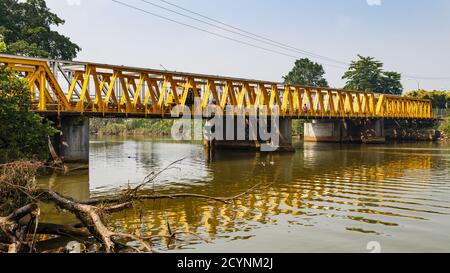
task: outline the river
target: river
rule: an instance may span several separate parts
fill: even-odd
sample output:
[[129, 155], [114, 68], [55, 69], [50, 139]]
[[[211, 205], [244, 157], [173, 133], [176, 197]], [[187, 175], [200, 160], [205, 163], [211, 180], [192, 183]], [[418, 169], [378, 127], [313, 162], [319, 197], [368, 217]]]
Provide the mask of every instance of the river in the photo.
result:
[[[111, 225], [122, 230], [140, 235], [165, 235], [169, 233], [167, 221], [172, 231], [187, 231], [199, 235], [202, 239], [186, 234], [177, 242], [162, 240], [156, 245], [160, 252], [368, 252], [372, 250], [386, 252], [450, 252], [450, 145], [434, 143], [412, 143], [377, 145], [356, 145], [320, 144], [296, 142], [296, 154], [261, 154], [250, 152], [235, 152], [219, 151], [212, 157], [206, 156], [201, 143], [182, 143], [164, 139], [138, 138], [90, 138], [90, 169], [74, 171], [65, 175], [59, 174], [38, 178], [39, 186], [47, 187], [79, 199], [112, 194], [130, 185], [137, 185], [151, 172], [165, 167], [174, 161], [185, 158], [182, 162], [162, 174], [147, 190], [162, 193], [192, 193], [223, 197], [237, 195], [260, 183], [264, 183], [256, 190], [228, 204], [195, 199], [186, 199], [147, 201], [128, 211], [111, 215], [107, 220]], [[44, 206], [41, 221], [49, 221], [67, 224], [75, 223], [76, 219], [51, 207]]]

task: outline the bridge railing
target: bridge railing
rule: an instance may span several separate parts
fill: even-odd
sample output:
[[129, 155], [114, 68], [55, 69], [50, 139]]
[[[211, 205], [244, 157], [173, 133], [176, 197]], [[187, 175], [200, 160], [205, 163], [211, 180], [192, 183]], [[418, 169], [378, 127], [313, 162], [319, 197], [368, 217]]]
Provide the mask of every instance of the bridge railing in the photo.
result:
[[37, 111], [47, 113], [77, 113], [90, 115], [143, 116], [169, 116], [172, 109], [176, 106], [192, 106], [195, 101], [199, 101], [203, 110], [212, 104], [224, 110], [227, 106], [265, 108], [269, 113], [274, 109], [278, 109], [280, 116], [299, 118], [404, 118], [426, 119], [433, 118], [431, 101], [407, 98], [376, 93], [292, 85], [266, 81], [147, 69], [91, 63], [61, 61], [20, 57], [8, 55], [0, 55], [0, 62], [19, 73], [29, 81], [31, 97]]

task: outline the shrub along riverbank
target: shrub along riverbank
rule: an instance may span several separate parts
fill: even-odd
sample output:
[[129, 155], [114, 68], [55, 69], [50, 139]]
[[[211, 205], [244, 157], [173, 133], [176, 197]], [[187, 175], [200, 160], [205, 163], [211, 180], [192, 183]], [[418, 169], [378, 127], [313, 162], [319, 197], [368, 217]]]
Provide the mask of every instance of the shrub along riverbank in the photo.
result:
[[174, 120], [163, 119], [161, 120], [139, 119], [103, 119], [98, 118], [90, 120], [90, 133], [94, 135], [107, 136], [168, 136], [171, 134], [171, 130]]
[[[109, 119], [93, 118], [90, 122], [90, 132], [92, 135], [107, 136], [170, 136], [174, 120], [165, 119], [157, 120], [135, 119]], [[292, 130], [293, 136], [301, 136], [303, 133], [304, 120], [294, 120]]]
[[[90, 122], [90, 132], [92, 135], [105, 136], [151, 136], [163, 137], [171, 135], [171, 130], [175, 120], [169, 119], [111, 119], [93, 118]], [[450, 133], [450, 119], [448, 119], [432, 129], [439, 131], [439, 135], [441, 135], [443, 140], [449, 139]], [[304, 128], [304, 124], [311, 121], [303, 120], [293, 120], [292, 125], [292, 136], [303, 136]], [[428, 130], [421, 133], [424, 135], [428, 134]]]
[[448, 118], [440, 125], [439, 129], [441, 133], [442, 137], [442, 139], [447, 140], [449, 140], [450, 136], [450, 118]]
[[58, 132], [51, 126], [51, 123], [29, 110], [29, 104], [30, 98], [28, 84], [26, 80], [18, 78], [16, 72], [0, 66], [0, 163], [5, 163], [23, 159], [41, 160], [45, 162], [48, 158], [48, 137], [53, 135]]

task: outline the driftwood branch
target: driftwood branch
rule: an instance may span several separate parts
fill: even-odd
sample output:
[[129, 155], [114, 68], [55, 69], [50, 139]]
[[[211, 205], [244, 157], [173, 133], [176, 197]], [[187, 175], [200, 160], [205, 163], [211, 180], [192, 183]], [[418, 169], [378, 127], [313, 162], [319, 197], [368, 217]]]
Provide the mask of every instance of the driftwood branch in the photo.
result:
[[[130, 208], [125, 205], [131, 205], [131, 202], [136, 201], [149, 200], [172, 199], [183, 199], [187, 198], [200, 199], [204, 199], [224, 203], [228, 203], [239, 198], [244, 196], [252, 192], [263, 184], [257, 184], [246, 191], [237, 195], [229, 197], [217, 197], [199, 194], [182, 193], [178, 194], [142, 194], [136, 193], [136, 195], [127, 195], [128, 191], [124, 191], [124, 195], [120, 196], [99, 198], [97, 199], [91, 199], [79, 202], [82, 204], [89, 205], [101, 205], [121, 204], [126, 208]], [[120, 205], [114, 206], [120, 209]]]
[[[37, 204], [30, 204], [16, 210], [7, 217], [0, 217], [0, 240], [2, 243], [2, 248], [4, 248], [7, 244], [8, 248], [7, 252], [11, 253], [24, 252], [28, 252], [32, 250], [32, 244], [31, 247], [28, 243], [27, 238], [30, 228], [32, 222], [34, 222], [38, 209]], [[27, 225], [21, 225], [20, 222], [21, 219], [30, 214], [31, 218]]]
[[[174, 199], [182, 199], [189, 198], [200, 199], [227, 204], [252, 192], [262, 184], [256, 185], [244, 192], [230, 197], [217, 197], [192, 193], [164, 194], [142, 194], [141, 190], [151, 183], [163, 172], [172, 168], [184, 158], [172, 163], [160, 171], [152, 173], [145, 178], [143, 182], [134, 188], [130, 188], [115, 196], [80, 201], [51, 190], [25, 187], [18, 183], [15, 189], [13, 184], [4, 184], [10, 189], [19, 190], [21, 194], [34, 203], [13, 211], [8, 217], [0, 218], [0, 251], [17, 252], [29, 252], [34, 251], [36, 234], [44, 234], [62, 236], [74, 239], [78, 241], [85, 241], [89, 238], [94, 238], [104, 246], [106, 253], [116, 252], [125, 247], [137, 251], [154, 252], [152, 248], [152, 241], [155, 237], [144, 238], [131, 234], [116, 232], [109, 228], [105, 222], [103, 216], [108, 213], [119, 212], [133, 207], [136, 202], [147, 200]], [[40, 201], [52, 204], [63, 210], [71, 213], [77, 217], [81, 223], [73, 226], [39, 223], [38, 219], [39, 213], [39, 208], [36, 203]], [[176, 236], [182, 234], [188, 234], [204, 240], [196, 234], [183, 232], [172, 232], [169, 226], [169, 238], [177, 240]], [[139, 242], [140, 248], [124, 243], [129, 241]], [[31, 216], [27, 224], [21, 224], [20, 221], [27, 216]]]
[[82, 204], [76, 201], [71, 198], [67, 197], [53, 191], [47, 190], [37, 190], [36, 193], [40, 200], [46, 202], [52, 202], [60, 208], [70, 212], [76, 215], [77, 217], [89, 231], [98, 241], [102, 242], [105, 246], [106, 252], [110, 253], [115, 251], [115, 245], [112, 239], [115, 233], [110, 230], [104, 224], [101, 216], [102, 212], [99, 208], [94, 206]]
[[[245, 192], [231, 197], [215, 197], [197, 194], [173, 194], [161, 195], [157, 194], [153, 195], [126, 195], [118, 197], [95, 199], [84, 201], [77, 201], [71, 198], [50, 190], [37, 190], [32, 194], [41, 201], [54, 203], [60, 208], [73, 213], [82, 223], [95, 238], [105, 246], [106, 252], [116, 252], [116, 240], [118, 237], [138, 241], [147, 251], [152, 252], [151, 245], [146, 240], [131, 234], [117, 233], [109, 229], [104, 223], [102, 215], [107, 212], [110, 213], [124, 210], [133, 206], [133, 201], [142, 200], [172, 199], [185, 198], [191, 198], [204, 199], [218, 202], [227, 203], [243, 196], [256, 189], [261, 184], [257, 184]], [[69, 235], [77, 237], [87, 235], [74, 227], [49, 226], [41, 225], [37, 232], [38, 233], [46, 232], [61, 235]], [[106, 204], [111, 205], [104, 208], [100, 208], [97, 206]], [[174, 232], [171, 236], [172, 238], [181, 233]]]

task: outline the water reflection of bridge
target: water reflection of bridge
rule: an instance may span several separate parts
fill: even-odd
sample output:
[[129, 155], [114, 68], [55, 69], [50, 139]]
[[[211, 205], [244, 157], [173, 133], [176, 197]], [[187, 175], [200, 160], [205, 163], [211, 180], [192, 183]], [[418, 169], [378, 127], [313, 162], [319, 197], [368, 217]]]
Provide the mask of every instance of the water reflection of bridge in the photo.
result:
[[[314, 225], [313, 218], [317, 216], [334, 217], [360, 223], [396, 227], [398, 219], [423, 220], [423, 213], [440, 213], [435, 211], [449, 208], [430, 204], [426, 209], [421, 206], [426, 200], [420, 193], [432, 186], [429, 171], [437, 159], [430, 154], [411, 157], [412, 151], [401, 155], [373, 151], [369, 154], [365, 147], [344, 149], [337, 153], [328, 151], [327, 146], [320, 145], [315, 147], [306, 146], [303, 153], [299, 152], [295, 155], [276, 154], [264, 155], [252, 155], [254, 160], [248, 160], [249, 154], [219, 153], [211, 164], [212, 172], [217, 176], [209, 185], [191, 186], [189, 192], [208, 194], [218, 196], [227, 196], [239, 193], [259, 182], [271, 185], [227, 205], [199, 200], [171, 200], [148, 202], [143, 206], [145, 213], [131, 211], [115, 215], [114, 220], [117, 225], [137, 234], [145, 233], [167, 235], [167, 220], [169, 220], [172, 230], [191, 231], [213, 239], [231, 233], [242, 233], [262, 225], [277, 223], [277, 216], [288, 215], [295, 218], [299, 225]], [[411, 179], [399, 180], [410, 173], [417, 173]], [[353, 231], [372, 232], [361, 228]], [[236, 168], [240, 168], [240, 174], [236, 174]]]

